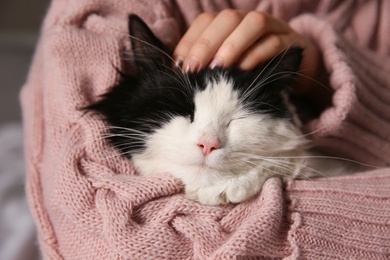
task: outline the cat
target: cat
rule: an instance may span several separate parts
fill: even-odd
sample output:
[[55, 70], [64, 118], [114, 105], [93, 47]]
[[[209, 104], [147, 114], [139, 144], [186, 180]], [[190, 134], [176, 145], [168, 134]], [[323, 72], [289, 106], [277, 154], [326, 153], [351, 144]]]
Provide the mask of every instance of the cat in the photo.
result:
[[[169, 173], [183, 182], [186, 196], [205, 205], [218, 205], [243, 202], [258, 194], [267, 179], [274, 176], [293, 178], [314, 176], [319, 172], [325, 175], [326, 167], [319, 169], [311, 159], [310, 142], [301, 131], [299, 121], [287, 99], [286, 92], [293, 82], [298, 71], [302, 57], [302, 48], [289, 48], [272, 59], [249, 71], [243, 71], [236, 67], [222, 68], [206, 68], [194, 73], [185, 73], [177, 66], [172, 65], [171, 51], [157, 38], [146, 24], [137, 15], [130, 15], [128, 20], [133, 59], [136, 71], [132, 73], [119, 72], [121, 77], [118, 83], [114, 86], [96, 102], [87, 107], [87, 110], [96, 112], [103, 116], [111, 132], [109, 139], [113, 147], [117, 148], [123, 156], [131, 159], [139, 174], [146, 176], [158, 175]], [[126, 59], [124, 66], [132, 64]]]

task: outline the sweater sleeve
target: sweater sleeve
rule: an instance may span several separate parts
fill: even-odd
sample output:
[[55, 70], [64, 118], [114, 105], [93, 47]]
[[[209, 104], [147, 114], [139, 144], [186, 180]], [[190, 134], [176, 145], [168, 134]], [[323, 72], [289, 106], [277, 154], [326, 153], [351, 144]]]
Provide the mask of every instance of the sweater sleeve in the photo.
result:
[[374, 50], [362, 45], [355, 44], [344, 34], [336, 29], [329, 21], [310, 14], [295, 17], [290, 23], [292, 27], [304, 36], [312, 40], [320, 49], [323, 55], [324, 64], [329, 75], [330, 86], [334, 92], [331, 107], [327, 108], [319, 117], [308, 123], [306, 131], [312, 133], [315, 144], [322, 148], [337, 154], [351, 158], [360, 162], [379, 167], [390, 166], [390, 118], [389, 114], [390, 108], [390, 58], [379, 51], [385, 48]]
[[291, 259], [387, 259], [390, 255], [390, 232], [389, 228], [390, 200], [390, 177], [388, 169], [380, 169], [368, 173], [332, 178], [325, 178], [314, 180], [304, 180], [287, 182], [286, 195], [290, 202], [288, 206], [293, 224], [289, 232], [290, 243], [294, 250]]

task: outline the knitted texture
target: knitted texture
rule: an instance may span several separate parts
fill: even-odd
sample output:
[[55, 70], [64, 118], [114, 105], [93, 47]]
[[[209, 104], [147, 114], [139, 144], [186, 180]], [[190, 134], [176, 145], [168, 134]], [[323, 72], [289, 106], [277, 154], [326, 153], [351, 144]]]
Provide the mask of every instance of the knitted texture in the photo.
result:
[[[27, 176], [27, 198], [38, 228], [40, 246], [44, 259], [229, 259], [233, 258], [340, 259], [388, 259], [390, 255], [390, 169], [385, 167], [390, 165], [390, 43], [389, 39], [390, 1], [302, 1], [298, 0], [264, 1], [183, 1], [154, 1], [96, 0], [74, 1], [52, 1], [44, 23], [28, 79], [21, 93], [25, 131], [25, 145]], [[120, 52], [130, 47], [127, 36], [127, 17], [131, 12], [140, 15], [167, 45], [173, 48], [193, 19], [202, 11], [217, 11], [228, 7], [249, 10], [263, 10], [288, 21], [295, 30], [312, 40], [321, 49], [334, 93], [331, 107], [306, 126], [316, 144], [334, 152], [382, 168], [369, 172], [334, 178], [283, 182], [277, 178], [269, 179], [258, 196], [245, 203], [220, 207], [203, 206], [185, 198], [182, 193], [182, 183], [168, 175], [157, 178], [138, 176], [130, 161], [121, 157], [101, 138], [107, 131], [102, 120], [98, 117], [82, 113], [79, 109], [94, 101], [119, 79], [115, 67], [121, 67]]]

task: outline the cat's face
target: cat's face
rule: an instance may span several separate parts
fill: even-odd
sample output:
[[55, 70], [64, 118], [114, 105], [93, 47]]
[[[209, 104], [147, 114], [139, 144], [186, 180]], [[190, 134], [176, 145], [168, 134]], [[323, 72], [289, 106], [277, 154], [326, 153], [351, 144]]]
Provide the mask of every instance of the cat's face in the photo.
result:
[[[165, 47], [137, 17], [130, 17], [131, 38], [137, 74], [125, 76], [99, 102], [89, 107], [104, 116], [113, 134], [109, 141], [126, 156], [132, 159], [139, 172], [144, 175], [159, 175], [165, 173], [171, 174], [183, 181], [188, 196], [205, 204], [218, 204], [230, 202], [239, 202], [258, 191], [265, 179], [275, 175], [295, 175], [301, 167], [295, 158], [303, 154], [306, 144], [298, 128], [294, 123], [281, 93], [290, 83], [299, 66], [301, 55], [301, 49], [291, 49], [253, 70], [244, 72], [236, 68], [204, 69], [198, 73], [186, 74], [174, 67]], [[241, 196], [231, 187], [230, 182], [241, 183], [250, 193]], [[234, 194], [228, 198], [224, 195], [229, 193], [228, 188]], [[291, 158], [286, 160], [274, 158]]]
[[132, 158], [135, 164], [142, 173], [148, 175], [158, 175], [164, 172], [172, 174], [181, 179], [186, 183], [193, 183], [201, 181], [202, 185], [214, 183], [224, 178], [237, 176], [261, 165], [271, 165], [274, 156], [282, 156], [291, 155], [296, 148], [304, 145], [304, 141], [300, 137], [300, 132], [287, 116], [275, 116], [275, 114], [257, 110], [243, 100], [243, 94], [234, 89], [233, 80], [226, 77], [222, 77], [218, 80], [207, 82], [204, 89], [195, 91], [193, 95], [194, 105], [193, 115], [173, 116], [169, 119], [163, 119], [164, 123], [152, 133], [146, 136], [144, 149], [140, 152], [133, 153]]

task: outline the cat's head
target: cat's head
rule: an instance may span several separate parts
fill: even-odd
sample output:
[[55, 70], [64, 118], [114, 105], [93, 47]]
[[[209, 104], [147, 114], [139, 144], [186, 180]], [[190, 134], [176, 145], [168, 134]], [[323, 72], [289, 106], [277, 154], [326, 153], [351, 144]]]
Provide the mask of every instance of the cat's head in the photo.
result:
[[197, 195], [193, 195], [202, 187], [211, 186], [215, 183], [246, 174], [256, 169], [266, 177], [274, 175], [293, 175], [297, 173], [298, 162], [278, 159], [300, 155], [305, 148], [306, 143], [294, 121], [290, 111], [282, 94], [292, 82], [300, 64], [302, 49], [292, 48], [250, 71], [242, 71], [235, 67], [210, 69], [205, 68], [198, 72], [186, 74], [180, 68], [175, 67], [168, 48], [157, 38], [143, 21], [133, 14], [129, 18], [130, 39], [132, 46], [132, 55], [136, 70], [134, 74], [122, 76], [119, 82], [96, 103], [88, 108], [103, 115], [112, 133], [110, 141], [125, 156], [131, 159], [141, 174], [154, 175], [169, 173], [179, 178], [184, 182], [188, 194], [197, 199]]

